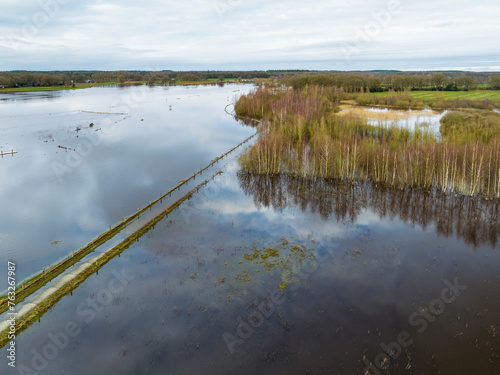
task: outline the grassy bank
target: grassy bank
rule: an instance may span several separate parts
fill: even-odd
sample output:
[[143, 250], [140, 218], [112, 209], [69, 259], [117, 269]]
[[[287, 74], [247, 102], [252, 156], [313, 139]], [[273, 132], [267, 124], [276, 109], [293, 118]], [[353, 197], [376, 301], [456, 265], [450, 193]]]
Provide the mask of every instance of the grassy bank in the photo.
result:
[[117, 84], [117, 82], [108, 82], [106, 83], [75, 83], [74, 87], [71, 85], [49, 86], [28, 87], [8, 88], [3, 88], [5, 89], [0, 88], [0, 93], [28, 92], [51, 91], [71, 90], [82, 89], [98, 86], [111, 85]]
[[[75, 83], [74, 87], [70, 85], [46, 86], [28, 87], [8, 88], [0, 89], [0, 93], [32, 92], [49, 91], [75, 90], [88, 88], [97, 86], [114, 85], [118, 84], [122, 86], [152, 85], [166, 85], [159, 80], [152, 83], [145, 81], [128, 81], [120, 83], [116, 82], [96, 83]], [[232, 79], [228, 78], [223, 81], [219, 81], [218, 79], [210, 79], [198, 81], [178, 81], [169, 83], [169, 85], [176, 86], [210, 85], [214, 85], [224, 83], [240, 83], [236, 79]], [[248, 83], [248, 81], [243, 81], [242, 83]]]
[[[446, 193], [452, 192], [467, 195], [480, 195], [486, 198], [500, 198], [500, 136], [498, 131], [492, 131], [485, 136], [487, 129], [500, 128], [500, 119], [497, 115], [491, 118], [494, 123], [482, 128], [483, 118], [479, 115], [466, 121], [468, 127], [460, 126], [460, 136], [454, 139], [459, 133], [458, 129], [447, 128], [445, 139], [440, 143], [431, 132], [419, 127], [413, 132], [405, 128], [380, 124], [376, 126], [368, 125], [365, 119], [352, 116], [340, 116], [336, 114], [336, 103], [343, 94], [340, 90], [327, 87], [309, 86], [301, 90], [276, 90], [261, 88], [239, 99], [235, 106], [237, 115], [263, 119], [263, 127], [256, 144], [240, 157], [241, 166], [253, 174], [276, 174], [287, 173], [304, 177], [320, 177], [344, 180], [368, 180], [396, 188], [417, 187], [424, 189], [437, 188]], [[481, 129], [473, 132], [467, 129]]]
[[[462, 100], [491, 100], [496, 102], [500, 102], [500, 91], [496, 90], [472, 90], [468, 91], [409, 91], [404, 93], [416, 99], [422, 100], [424, 102], [431, 102], [441, 100], [453, 100], [457, 99]], [[382, 97], [393, 96], [394, 92], [371, 93], [376, 97]]]
[[213, 85], [225, 83], [237, 83], [237, 80], [227, 79], [223, 81], [220, 81], [216, 79], [208, 79], [210, 80], [196, 81], [180, 81], [171, 83], [170, 85], [177, 86], [182, 86], [203, 85]]

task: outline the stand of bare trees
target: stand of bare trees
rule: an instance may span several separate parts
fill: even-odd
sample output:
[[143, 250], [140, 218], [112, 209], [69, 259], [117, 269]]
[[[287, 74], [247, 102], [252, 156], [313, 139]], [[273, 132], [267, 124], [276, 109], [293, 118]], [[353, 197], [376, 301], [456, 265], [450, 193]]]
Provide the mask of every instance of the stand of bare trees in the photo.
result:
[[258, 174], [290, 174], [308, 178], [317, 177], [341, 180], [367, 180], [397, 189], [414, 188], [429, 189], [436, 188], [444, 193], [471, 196], [479, 195], [487, 199], [500, 199], [500, 115], [495, 113], [489, 114], [491, 123], [482, 123], [482, 117], [458, 120], [452, 113], [451, 125], [447, 126], [447, 120], [442, 127], [444, 139], [439, 142], [430, 131], [417, 127], [415, 131], [381, 123], [376, 126], [368, 125], [365, 119], [352, 116], [339, 116], [335, 114], [335, 104], [328, 98], [335, 95], [335, 88], [309, 86], [301, 90], [274, 90], [267, 88], [260, 88], [254, 92], [240, 98], [235, 107], [237, 115], [263, 119], [262, 128], [257, 142], [240, 157], [240, 165], [247, 171]]

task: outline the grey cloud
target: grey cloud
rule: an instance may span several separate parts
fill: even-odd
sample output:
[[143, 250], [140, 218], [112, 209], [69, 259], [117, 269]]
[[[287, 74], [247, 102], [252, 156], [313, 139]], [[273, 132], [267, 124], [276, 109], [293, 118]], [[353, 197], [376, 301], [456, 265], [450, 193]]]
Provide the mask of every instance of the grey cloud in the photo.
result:
[[[483, 1], [479, 4], [461, 0], [440, 2], [425, 0], [418, 2], [400, 0], [401, 12], [391, 15], [389, 22], [347, 61], [342, 58], [342, 47], [355, 46], [360, 34], [376, 26], [377, 14], [386, 14], [388, 1], [348, 0], [280, 1], [248, 0], [188, 0], [183, 2], [152, 0], [135, 1], [129, 0], [119, 1], [93, 0], [84, 2], [70, 0], [41, 27], [26, 37], [25, 22], [42, 9], [38, 1], [15, 2], [11, 0], [4, 0], [4, 14], [0, 23], [0, 69], [60, 69], [64, 66], [73, 69], [131, 69], [146, 66], [160, 66], [164, 69], [243, 69], [263, 69], [289, 66], [320, 69], [329, 69], [333, 66], [352, 67], [370, 69], [384, 60], [390, 69], [391, 61], [397, 59], [397, 66], [412, 67], [423, 57], [431, 64], [449, 64], [456, 56], [471, 57], [486, 55], [497, 56], [499, 51], [495, 39], [500, 30], [496, 17], [500, 9], [500, 5], [494, 1]], [[12, 35], [18, 38], [17, 49], [12, 48]], [[40, 0], [45, 4], [53, 4], [59, 0]], [[500, 64], [495, 57], [491, 66]]]

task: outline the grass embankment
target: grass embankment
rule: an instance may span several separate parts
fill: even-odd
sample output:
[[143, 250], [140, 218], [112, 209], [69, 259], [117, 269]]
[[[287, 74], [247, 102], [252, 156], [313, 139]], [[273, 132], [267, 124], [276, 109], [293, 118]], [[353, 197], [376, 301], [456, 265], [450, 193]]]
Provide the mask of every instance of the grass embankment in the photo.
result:
[[351, 98], [361, 105], [366, 105], [390, 107], [401, 109], [421, 109], [427, 107], [435, 109], [451, 109], [466, 108], [485, 109], [490, 110], [494, 108], [500, 108], [500, 91], [492, 90], [476, 90], [472, 91], [418, 91], [390, 92], [382, 92], [346, 95]]
[[[78, 262], [97, 248], [105, 243], [121, 231], [136, 218], [176, 190], [180, 189], [184, 185], [193, 180], [199, 175], [239, 147], [247, 142], [256, 135], [252, 135], [220, 156], [214, 159], [206, 166], [188, 178], [179, 182], [176, 186], [129, 217], [125, 217], [123, 221], [103, 233], [89, 243], [84, 247], [75, 252], [69, 257], [56, 265], [43, 270], [43, 272], [24, 282], [16, 289], [16, 303], [20, 303], [27, 297], [42, 287], [69, 268]], [[7, 294], [0, 297], [0, 313], [5, 312], [8, 308]]]
[[248, 81], [239, 81], [235, 79], [227, 78], [222, 81], [218, 79], [210, 79], [198, 81], [177, 81], [173, 83], [171, 83], [171, 85], [176, 86], [182, 86], [203, 85], [212, 85], [224, 83], [248, 83]]
[[[405, 128], [385, 125], [373, 126], [367, 124], [366, 120], [352, 116], [337, 116], [336, 111], [336, 102], [343, 94], [336, 89], [324, 87], [312, 86], [299, 90], [272, 90], [268, 88], [260, 88], [254, 92], [240, 98], [235, 107], [237, 115], [263, 119], [263, 128], [255, 145], [240, 157], [242, 167], [252, 173], [265, 174], [291, 173], [306, 177], [318, 177], [354, 180], [369, 180], [396, 188], [413, 187], [429, 188], [435, 187], [445, 192], [452, 192], [468, 195], [478, 194], [486, 198], [500, 198], [500, 116], [494, 116], [493, 123], [481, 128], [483, 112], [465, 122], [467, 126], [460, 125], [460, 129], [445, 129], [445, 139], [440, 143], [433, 134], [418, 127], [413, 132]], [[469, 132], [470, 127], [483, 129], [476, 132]]]
[[[113, 85], [119, 84], [121, 86], [148, 85], [148, 81], [127, 81], [122, 83], [115, 82], [97, 83], [75, 83], [75, 87], [70, 85], [50, 86], [25, 87], [11, 88], [0, 88], [0, 93], [32, 92], [49, 91], [76, 90], [98, 86]], [[217, 79], [206, 79], [208, 80], [196, 81], [179, 81], [168, 84], [178, 86], [209, 85], [213, 85], [222, 82]], [[223, 81], [225, 83], [237, 83], [237, 80], [228, 78]], [[155, 81], [153, 85], [162, 85], [161, 81]], [[249, 83], [248, 82], [241, 82], [243, 83]]]
[[[236, 82], [237, 80], [238, 79], [230, 78], [224, 78], [224, 82]], [[222, 79], [214, 78], [210, 78], [212, 79], [207, 79], [207, 81], [212, 82], [222, 81], [220, 80]]]
[[220, 82], [216, 81], [218, 80], [205, 80], [203, 81], [182, 81], [170, 83], [170, 85], [175, 86], [186, 86], [205, 85], [215, 85]]
[[[17, 335], [39, 319], [62, 298], [73, 291], [91, 275], [95, 273], [113, 258], [120, 254], [140, 238], [150, 231], [161, 220], [180, 206], [185, 201], [189, 199], [204, 186], [210, 181], [223, 172], [219, 171], [210, 178], [205, 180], [185, 195], [138, 230], [129, 236], [123, 241], [106, 252], [102, 257], [92, 264], [61, 288], [56, 291], [21, 318], [16, 320], [16, 335]], [[0, 333], [0, 348], [9, 342], [8, 335], [8, 329]], [[16, 303], [19, 302], [16, 294]]]
[[240, 81], [236, 79], [228, 78], [223, 81], [216, 79], [211, 79], [192, 81], [183, 80], [169, 81], [164, 82], [157, 80], [153, 82], [147, 81], [128, 81], [120, 83], [120, 86], [134, 86], [138, 85], [161, 86], [165, 85], [176, 86], [185, 86], [208, 85], [214, 85], [222, 83], [248, 83], [249, 80], [244, 81], [242, 80]]
[[104, 83], [75, 83], [75, 87], [70, 85], [52, 86], [25, 87], [11, 88], [0, 88], [0, 93], [4, 93], [27, 92], [50, 91], [72, 90], [83, 89], [97, 86], [112, 85], [117, 84], [117, 82], [108, 82]]

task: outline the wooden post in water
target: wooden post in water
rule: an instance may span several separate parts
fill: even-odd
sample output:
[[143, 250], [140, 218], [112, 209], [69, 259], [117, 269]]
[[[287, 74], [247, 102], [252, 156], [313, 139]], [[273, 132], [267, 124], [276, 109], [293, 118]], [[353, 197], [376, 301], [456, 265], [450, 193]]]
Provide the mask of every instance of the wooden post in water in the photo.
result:
[[0, 152], [0, 154], [2, 157], [2, 159], [4, 155], [12, 155], [12, 156], [17, 153], [19, 152], [12, 150], [8, 152]]

